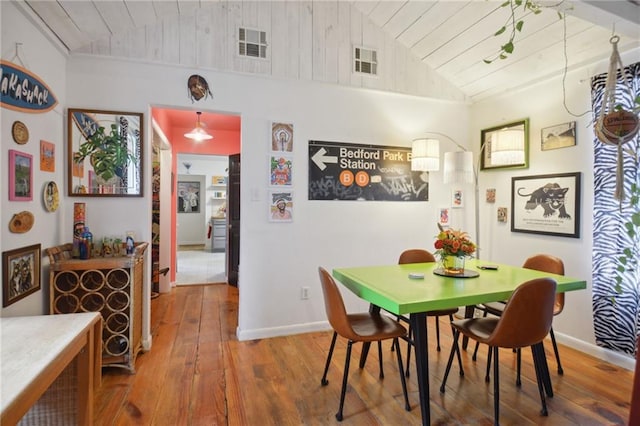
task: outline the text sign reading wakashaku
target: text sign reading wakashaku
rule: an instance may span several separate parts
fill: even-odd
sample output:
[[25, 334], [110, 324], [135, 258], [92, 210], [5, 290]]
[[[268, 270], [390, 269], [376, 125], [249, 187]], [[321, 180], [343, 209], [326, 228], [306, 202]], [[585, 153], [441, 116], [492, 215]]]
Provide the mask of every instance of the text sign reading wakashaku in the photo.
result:
[[380, 201], [428, 201], [428, 173], [411, 171], [411, 149], [402, 147], [363, 145], [337, 142], [313, 141], [309, 142], [309, 181], [308, 196], [309, 200], [357, 200]]
[[47, 112], [54, 108], [58, 102], [54, 94], [42, 79], [28, 70], [10, 62], [2, 60], [0, 63], [1, 74], [0, 81], [0, 105], [5, 108], [28, 113], [42, 113]]

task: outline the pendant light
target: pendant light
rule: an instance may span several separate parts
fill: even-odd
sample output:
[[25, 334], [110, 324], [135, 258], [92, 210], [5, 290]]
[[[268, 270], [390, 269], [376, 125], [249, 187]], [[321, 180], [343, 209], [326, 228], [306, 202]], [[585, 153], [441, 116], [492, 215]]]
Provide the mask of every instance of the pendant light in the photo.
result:
[[207, 140], [213, 139], [213, 136], [207, 133], [204, 129], [200, 121], [201, 112], [198, 110], [197, 115], [196, 125], [194, 129], [189, 132], [184, 134], [185, 137], [193, 140], [199, 142]]

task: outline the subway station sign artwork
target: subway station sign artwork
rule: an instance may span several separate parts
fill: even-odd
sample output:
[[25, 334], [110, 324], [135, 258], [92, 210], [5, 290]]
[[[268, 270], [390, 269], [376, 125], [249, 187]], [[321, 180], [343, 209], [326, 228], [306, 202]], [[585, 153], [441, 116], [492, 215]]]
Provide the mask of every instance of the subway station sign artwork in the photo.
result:
[[411, 171], [411, 148], [354, 144], [337, 142], [314, 141], [309, 140], [309, 177], [308, 196], [309, 200], [347, 200], [370, 201], [428, 201], [428, 173]]

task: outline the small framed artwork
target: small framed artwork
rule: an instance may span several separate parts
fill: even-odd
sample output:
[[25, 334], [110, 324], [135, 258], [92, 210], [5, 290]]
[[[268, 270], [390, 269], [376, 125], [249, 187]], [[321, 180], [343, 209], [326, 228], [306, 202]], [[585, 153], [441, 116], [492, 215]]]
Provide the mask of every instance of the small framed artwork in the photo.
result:
[[7, 251], [2, 253], [3, 284], [3, 307], [8, 306], [33, 293], [40, 289], [40, 268], [41, 248], [41, 244], [38, 244]]
[[494, 188], [490, 188], [486, 190], [486, 202], [489, 203], [495, 203], [496, 189]]
[[511, 232], [518, 232], [551, 235], [576, 238], [580, 238], [580, 188], [581, 172], [567, 173], [518, 177], [512, 177]]
[[500, 223], [506, 223], [507, 221], [508, 208], [506, 207], [499, 207], [497, 210], [497, 221]]
[[55, 172], [55, 145], [52, 143], [47, 141], [41, 140], [40, 143], [40, 171]]
[[32, 155], [14, 150], [9, 150], [9, 201], [31, 201], [33, 198], [33, 159]]
[[49, 181], [44, 185], [43, 194], [43, 199], [45, 210], [48, 212], [54, 212], [58, 209], [59, 205], [59, 192], [57, 184], [53, 181]]
[[438, 224], [443, 228], [449, 228], [450, 224], [450, 212], [448, 207], [443, 207], [439, 209]]
[[292, 152], [293, 150], [293, 143], [294, 139], [293, 134], [293, 124], [273, 122], [271, 126], [271, 151]]
[[221, 186], [226, 185], [226, 176], [220, 175], [215, 175], [213, 176], [212, 177], [212, 185]]
[[528, 167], [529, 144], [529, 119], [521, 120], [481, 130], [481, 142], [480, 149], [481, 153], [480, 162], [480, 170], [516, 168], [524, 168]]
[[288, 156], [274, 155], [270, 155], [269, 166], [270, 174], [269, 181], [271, 186], [292, 186], [292, 158]]
[[177, 190], [178, 194], [177, 205], [177, 213], [199, 213], [200, 211], [201, 199], [200, 201], [201, 194], [200, 181], [183, 181], [177, 181]]
[[270, 204], [269, 215], [269, 220], [272, 222], [293, 222], [293, 193], [290, 191], [271, 191], [269, 195]]
[[462, 189], [454, 189], [452, 190], [452, 194], [451, 207], [454, 208], [460, 208], [464, 207], [464, 193]]
[[543, 151], [574, 146], [576, 145], [576, 121], [569, 122], [544, 128], [541, 131], [541, 150]]

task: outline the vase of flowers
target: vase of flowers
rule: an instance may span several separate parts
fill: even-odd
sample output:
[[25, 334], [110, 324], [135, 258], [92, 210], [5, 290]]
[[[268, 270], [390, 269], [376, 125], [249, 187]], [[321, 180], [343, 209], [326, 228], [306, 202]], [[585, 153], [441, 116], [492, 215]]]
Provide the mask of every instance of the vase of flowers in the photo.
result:
[[476, 245], [470, 240], [467, 233], [457, 230], [449, 229], [445, 229], [438, 225], [440, 231], [434, 244], [436, 249], [435, 253], [439, 260], [445, 273], [449, 275], [459, 275], [464, 273], [464, 269], [465, 259], [472, 256], [476, 249]]

